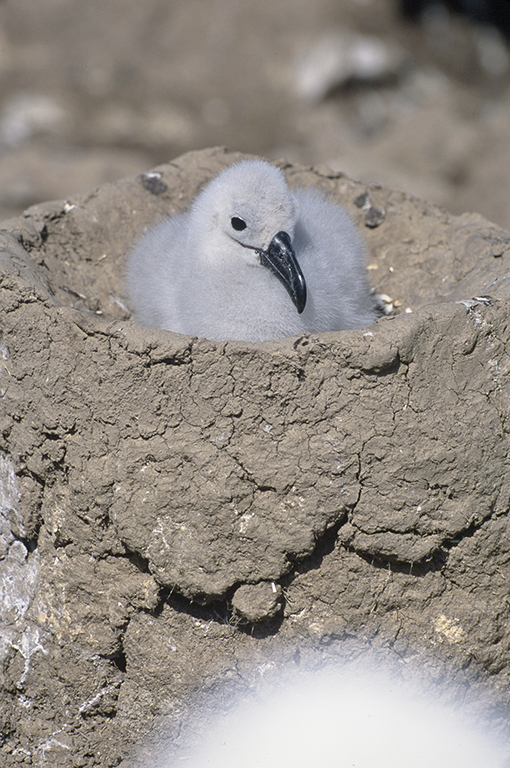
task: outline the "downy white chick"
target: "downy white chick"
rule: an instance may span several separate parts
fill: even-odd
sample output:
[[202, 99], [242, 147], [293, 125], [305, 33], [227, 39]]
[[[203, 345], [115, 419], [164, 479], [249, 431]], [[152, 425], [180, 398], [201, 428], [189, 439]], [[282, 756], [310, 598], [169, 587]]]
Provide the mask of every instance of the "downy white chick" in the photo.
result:
[[135, 318], [141, 324], [219, 341], [230, 340], [260, 341], [309, 332], [332, 331], [369, 326], [376, 320], [377, 313], [364, 268], [364, 248], [360, 237], [346, 212], [317, 191], [310, 189], [289, 189], [280, 170], [263, 160], [247, 160], [230, 167], [213, 179], [196, 198], [189, 212], [179, 214], [157, 225], [140, 240], [130, 255], [127, 268], [127, 288]]

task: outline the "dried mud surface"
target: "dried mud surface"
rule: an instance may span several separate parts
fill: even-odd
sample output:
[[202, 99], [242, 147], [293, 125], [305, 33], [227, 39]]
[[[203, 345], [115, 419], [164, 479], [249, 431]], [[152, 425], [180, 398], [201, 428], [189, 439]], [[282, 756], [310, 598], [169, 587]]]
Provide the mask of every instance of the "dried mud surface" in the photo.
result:
[[0, 751], [3, 766], [157, 766], [193, 737], [192, 715], [203, 719], [236, 692], [249, 690], [263, 670], [284, 662], [310, 668], [328, 659], [384, 658], [406, 678], [421, 670], [433, 685], [445, 680], [472, 710], [490, 715], [498, 731], [509, 737], [509, 477], [508, 473], [510, 234], [475, 214], [455, 217], [421, 200], [375, 185], [362, 185], [337, 172], [282, 164], [290, 185], [315, 185], [343, 204], [364, 232], [372, 285], [393, 300], [394, 312], [369, 329], [286, 339], [262, 344], [216, 343], [135, 326], [125, 306], [122, 278], [125, 253], [145, 228], [164, 215], [184, 209], [204, 182], [241, 156], [216, 149], [190, 153], [149, 173], [103, 186], [86, 195], [34, 208], [1, 226], [0, 455], [0, 586], [4, 600], [0, 708], [4, 738]]

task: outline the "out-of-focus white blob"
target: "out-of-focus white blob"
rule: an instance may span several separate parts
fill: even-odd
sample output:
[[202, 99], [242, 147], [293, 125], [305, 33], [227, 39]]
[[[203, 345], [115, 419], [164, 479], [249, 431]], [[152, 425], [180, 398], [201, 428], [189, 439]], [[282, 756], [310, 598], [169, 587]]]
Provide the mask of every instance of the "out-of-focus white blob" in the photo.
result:
[[275, 768], [459, 768], [504, 768], [507, 757], [504, 746], [478, 728], [457, 708], [445, 705], [407, 685], [381, 675], [344, 668], [290, 678], [255, 696], [250, 704], [243, 703], [220, 719], [214, 728], [204, 736], [201, 747], [187, 758], [177, 761], [188, 768]]
[[342, 88], [351, 81], [361, 83], [375, 85], [388, 79], [396, 78], [404, 69], [409, 57], [406, 51], [395, 45], [390, 47], [381, 38], [365, 35], [360, 35], [347, 30], [326, 35], [315, 42], [310, 49], [300, 56], [296, 63], [294, 78], [294, 86], [299, 96], [314, 101], [323, 99], [336, 88]]
[[54, 99], [42, 94], [20, 92], [14, 95], [3, 104], [0, 114], [0, 142], [12, 147], [20, 145], [40, 133], [56, 133], [64, 127], [67, 117], [65, 111]]

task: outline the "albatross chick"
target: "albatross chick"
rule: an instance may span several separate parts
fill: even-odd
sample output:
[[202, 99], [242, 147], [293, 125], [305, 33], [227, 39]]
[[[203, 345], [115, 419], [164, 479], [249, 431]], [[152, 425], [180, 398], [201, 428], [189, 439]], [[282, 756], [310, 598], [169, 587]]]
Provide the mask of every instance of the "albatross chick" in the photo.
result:
[[127, 268], [127, 288], [135, 318], [140, 324], [218, 341], [239, 340], [256, 342], [310, 332], [335, 331], [370, 326], [378, 315], [365, 272], [363, 244], [350, 218], [343, 209], [313, 189], [289, 189], [281, 171], [263, 160], [247, 160], [227, 168], [208, 184], [195, 199], [190, 210], [160, 223], [143, 236], [130, 255]]

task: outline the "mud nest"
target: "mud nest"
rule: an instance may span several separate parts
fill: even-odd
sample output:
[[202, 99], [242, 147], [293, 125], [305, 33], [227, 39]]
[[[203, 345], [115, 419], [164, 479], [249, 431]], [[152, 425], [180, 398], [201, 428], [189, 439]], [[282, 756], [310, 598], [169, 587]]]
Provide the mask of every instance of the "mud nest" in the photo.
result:
[[2, 764], [69, 766], [157, 765], [161, 739], [171, 754], [185, 737], [191, 706], [209, 707], [251, 681], [262, 664], [286, 662], [311, 666], [327, 659], [383, 654], [397, 660], [417, 658], [433, 680], [445, 679], [476, 708], [482, 705], [502, 732], [507, 728], [510, 682], [508, 474], [510, 235], [476, 214], [457, 217], [406, 194], [359, 183], [325, 168], [303, 168], [280, 162], [290, 185], [314, 186], [344, 205], [364, 233], [370, 279], [391, 312], [370, 329], [289, 338], [260, 344], [214, 342], [138, 327], [129, 318], [123, 287], [124, 255], [145, 229], [164, 216], [184, 210], [204, 183], [241, 156], [216, 148], [188, 154], [149, 173], [98, 188], [87, 195], [36, 207], [1, 226], [0, 467], [0, 576], [6, 598], [3, 617]]

